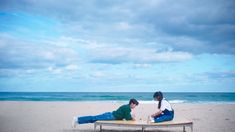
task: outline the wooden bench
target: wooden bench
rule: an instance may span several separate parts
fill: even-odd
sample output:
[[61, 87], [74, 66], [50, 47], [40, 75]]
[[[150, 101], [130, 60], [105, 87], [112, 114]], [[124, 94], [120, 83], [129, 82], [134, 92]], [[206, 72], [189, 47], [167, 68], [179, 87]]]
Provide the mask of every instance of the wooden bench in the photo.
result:
[[175, 119], [171, 121], [162, 122], [160, 123], [147, 123], [147, 121], [124, 121], [120, 120], [110, 121], [96, 121], [94, 124], [94, 130], [96, 130], [96, 127], [99, 126], [100, 126], [100, 132], [102, 132], [102, 126], [110, 126], [127, 127], [138, 127], [142, 129], [142, 132], [144, 132], [146, 128], [154, 128], [171, 127], [183, 127], [183, 132], [185, 132], [185, 127], [190, 127], [191, 131], [192, 132], [193, 132], [193, 122], [185, 119]]

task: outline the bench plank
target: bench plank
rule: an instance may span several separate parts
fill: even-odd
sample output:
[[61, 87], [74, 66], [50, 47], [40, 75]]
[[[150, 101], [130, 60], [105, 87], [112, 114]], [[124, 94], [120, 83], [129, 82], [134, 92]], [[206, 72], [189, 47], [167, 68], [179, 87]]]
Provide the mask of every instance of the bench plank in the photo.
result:
[[100, 131], [102, 131], [102, 125], [105, 126], [117, 126], [122, 127], [120, 126], [131, 127], [141, 127], [143, 132], [144, 132], [145, 129], [151, 127], [183, 127], [183, 131], [185, 131], [185, 127], [187, 126], [191, 128], [191, 132], [193, 132], [193, 122], [185, 119], [175, 119], [171, 121], [169, 121], [158, 123], [146, 123], [148, 122], [143, 120], [133, 121], [126, 121], [120, 120], [104, 121], [96, 121], [94, 125], [95, 130], [96, 130], [96, 126], [100, 126]]

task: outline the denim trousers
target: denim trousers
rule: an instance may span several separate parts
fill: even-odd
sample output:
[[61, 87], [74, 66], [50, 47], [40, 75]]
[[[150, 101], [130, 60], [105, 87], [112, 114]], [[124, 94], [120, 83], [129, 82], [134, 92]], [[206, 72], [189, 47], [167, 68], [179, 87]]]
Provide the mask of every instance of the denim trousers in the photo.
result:
[[114, 116], [113, 116], [112, 112], [107, 112], [99, 115], [91, 116], [86, 116], [78, 117], [78, 124], [93, 123], [97, 121], [98, 120], [115, 120]]
[[174, 111], [171, 111], [165, 110], [162, 112], [164, 113], [158, 116], [154, 117], [154, 121], [157, 123], [158, 122], [168, 121], [173, 120], [174, 116]]

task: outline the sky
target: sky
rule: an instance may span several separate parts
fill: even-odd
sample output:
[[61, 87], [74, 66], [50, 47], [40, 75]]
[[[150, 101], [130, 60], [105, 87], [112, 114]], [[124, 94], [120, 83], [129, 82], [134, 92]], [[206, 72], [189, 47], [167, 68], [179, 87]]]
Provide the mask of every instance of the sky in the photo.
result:
[[54, 0], [0, 0], [0, 91], [21, 92], [27, 91], [28, 92], [151, 92], [160, 90], [164, 92], [235, 92], [235, 0], [229, 0], [147, 0]]

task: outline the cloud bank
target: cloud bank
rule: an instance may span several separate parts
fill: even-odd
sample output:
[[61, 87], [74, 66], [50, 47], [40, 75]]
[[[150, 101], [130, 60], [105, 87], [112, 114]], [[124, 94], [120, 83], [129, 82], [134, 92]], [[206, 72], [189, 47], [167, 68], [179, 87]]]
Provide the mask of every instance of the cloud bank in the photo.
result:
[[57, 86], [67, 91], [61, 87], [69, 87], [70, 90], [79, 91], [81, 87], [86, 87], [88, 91], [92, 91], [94, 87], [99, 87], [97, 91], [105, 87], [122, 88], [122, 87], [134, 89], [137, 87], [149, 87], [149, 91], [153, 90], [157, 87], [163, 87], [167, 88], [172, 87], [183, 91], [190, 87], [197, 92], [197, 86], [205, 82], [205, 86], [198, 90], [199, 91], [207, 88], [213, 91], [213, 87], [218, 88], [223, 85], [216, 80], [224, 80], [223, 83], [227, 91], [234, 91], [234, 77], [234, 73], [228, 71], [234, 71], [235, 63], [234, 57], [235, 51], [235, 4], [234, 0], [204, 0], [200, 1], [190, 0], [181, 0], [177, 1], [165, 0], [131, 0], [127, 1], [119, 0], [112, 1], [104, 0], [75, 1], [73, 0], [60, 1], [54, 0], [42, 0], [38, 1], [26, 0], [2, 0], [0, 3], [0, 82], [0, 90], [19, 86], [24, 88], [26, 81], [18, 76], [29, 78], [27, 84], [31, 84], [30, 88], [34, 88], [41, 80], [46, 79], [40, 83], [45, 83], [44, 87], [50, 89], [54, 83], [60, 82]]

